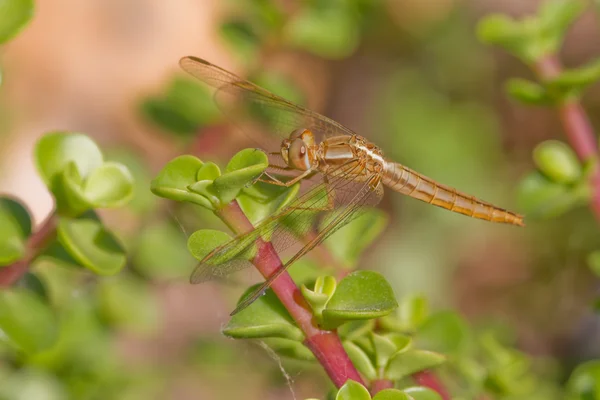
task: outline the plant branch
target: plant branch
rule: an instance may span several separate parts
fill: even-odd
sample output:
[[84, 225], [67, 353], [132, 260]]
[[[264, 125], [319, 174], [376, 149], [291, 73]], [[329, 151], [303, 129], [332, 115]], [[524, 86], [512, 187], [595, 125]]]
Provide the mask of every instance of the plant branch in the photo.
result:
[[[570, 98], [558, 105], [559, 115], [568, 140], [582, 162], [590, 162], [598, 159], [598, 145], [595, 133], [590, 121], [586, 113], [578, 99]], [[556, 55], [552, 54], [543, 57], [535, 63], [534, 68], [537, 74], [542, 81], [551, 79], [560, 74], [562, 70], [562, 66]], [[596, 219], [600, 224], [600, 166], [597, 162], [592, 172], [591, 170], [590, 181], [593, 193], [590, 205], [595, 215]]]
[[[340, 339], [335, 331], [323, 331], [314, 322], [312, 313], [300, 290], [286, 271], [272, 283], [271, 288], [285, 307], [296, 323], [304, 333], [306, 338], [304, 343], [313, 353], [337, 388], [341, 387], [347, 380], [351, 379], [365, 385], [344, 349]], [[253, 263], [258, 270], [266, 279], [284, 266], [271, 243], [258, 238], [257, 243], [258, 255], [254, 258]], [[254, 228], [241, 209], [235, 200], [217, 212], [218, 216], [237, 234], [249, 231]]]
[[55, 237], [56, 235], [56, 226], [58, 218], [53, 211], [42, 224], [37, 231], [28, 238], [26, 246], [26, 252], [23, 258], [7, 266], [0, 268], [0, 287], [7, 287], [11, 286], [21, 278], [27, 271], [30, 265]]
[[376, 379], [371, 382], [371, 395], [374, 396], [379, 392], [383, 390], [388, 389], [394, 388], [394, 382], [390, 380], [386, 379]]
[[443, 400], [451, 400], [450, 395], [445, 386], [440, 380], [437, 375], [430, 371], [426, 370], [415, 373], [412, 377], [416, 383], [420, 385], [428, 388], [436, 392], [441, 396]]

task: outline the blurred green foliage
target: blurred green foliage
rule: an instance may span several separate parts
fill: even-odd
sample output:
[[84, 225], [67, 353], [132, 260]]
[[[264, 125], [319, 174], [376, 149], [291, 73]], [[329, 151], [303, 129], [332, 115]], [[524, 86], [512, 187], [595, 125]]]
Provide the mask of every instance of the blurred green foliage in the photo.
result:
[[[299, 187], [281, 188], [253, 182], [268, 166], [265, 153], [248, 149], [235, 155], [223, 169], [190, 155], [175, 158], [154, 178], [148, 163], [127, 149], [104, 153], [119, 163], [107, 162], [97, 145], [84, 134], [57, 132], [40, 139], [34, 155], [39, 173], [56, 200], [56, 234], [34, 255], [28, 245], [36, 233], [27, 207], [15, 198], [0, 197], [0, 270], [33, 254], [32, 267], [13, 287], [0, 291], [0, 399], [167, 399], [174, 379], [190, 373], [193, 381], [208, 377], [221, 399], [252, 395], [262, 385], [283, 385], [280, 369], [260, 353], [207, 339], [204, 333], [172, 359], [135, 364], [117, 345], [124, 336], [143, 340], [155, 336], [164, 320], [159, 289], [187, 278], [196, 261], [231, 237], [216, 216], [221, 207], [235, 199], [252, 222], [260, 221], [294, 201]], [[337, 330], [354, 365], [367, 380], [390, 379], [397, 385], [372, 397], [362, 385], [351, 381], [329, 397], [342, 400], [435, 400], [441, 397], [430, 389], [416, 387], [411, 375], [428, 369], [438, 374], [455, 399], [600, 400], [600, 368], [596, 359], [580, 363], [571, 370], [565, 359], [526, 355], [511, 328], [496, 321], [491, 324], [473, 323], [438, 301], [446, 297], [440, 284], [460, 261], [454, 251], [461, 240], [470, 241], [493, 228], [476, 225], [463, 240], [457, 216], [395, 197], [391, 204], [393, 212], [402, 212], [405, 237], [400, 242], [397, 228], [383, 211], [371, 210], [335, 233], [322, 247], [332, 259], [304, 258], [290, 269], [317, 319], [325, 328]], [[478, 189], [483, 196], [503, 200], [511, 198], [507, 157], [501, 149], [498, 123], [488, 107], [470, 97], [490, 80], [486, 56], [473, 40], [459, 5], [443, 22], [425, 22], [408, 41], [404, 30], [415, 26], [392, 27], [390, 4], [362, 0], [304, 1], [290, 11], [271, 0], [236, 1], [237, 11], [220, 23], [218, 34], [245, 66], [251, 80], [295, 102], [304, 103], [304, 95], [290, 80], [263, 67], [270, 55], [280, 51], [301, 51], [342, 64], [370, 45], [392, 54], [405, 45], [416, 63], [406, 62], [383, 80], [374, 100], [374, 131], [386, 134], [378, 139], [392, 157], [445, 182]], [[600, 277], [599, 244], [591, 238], [598, 231], [584, 226], [576, 210], [590, 201], [589, 172], [594, 165], [580, 163], [568, 145], [552, 139], [538, 144], [530, 157], [536, 169], [523, 177], [516, 195], [519, 208], [533, 222], [547, 220], [535, 234], [541, 243], [529, 259], [544, 265], [537, 273], [544, 275], [562, 261], [539, 255], [548, 247], [556, 247], [561, 256], [586, 259], [591, 276]], [[484, 42], [499, 45], [529, 65], [560, 49], [567, 29], [584, 10], [585, 1], [546, 1], [537, 15], [520, 20], [494, 14], [481, 21], [476, 33]], [[221, 331], [230, 338], [257, 338], [275, 352], [285, 370], [317, 377], [315, 357], [302, 342], [305, 336], [270, 290], [228, 321]], [[210, 92], [196, 82], [176, 76], [162, 92], [140, 101], [140, 113], [186, 147], [208, 127], [223, 123]], [[565, 70], [555, 77], [537, 82], [520, 78], [508, 79], [506, 88], [511, 97], [530, 105], [547, 106], [578, 100], [600, 75], [597, 59], [583, 66]], [[32, 1], [0, 0], [0, 43], [22, 30], [34, 11]], [[107, 229], [95, 209], [120, 207], [116, 219], [135, 222], [116, 234]], [[527, 282], [521, 308], [534, 310], [536, 283]], [[149, 186], [157, 196], [192, 204], [170, 206], [150, 196]], [[383, 270], [389, 281], [375, 271], [359, 271], [337, 278], [360, 265]], [[545, 286], [562, 275], [533, 277]], [[573, 219], [566, 227], [552, 223], [567, 215]], [[556, 313], [559, 322], [560, 307], [550, 304], [543, 313]], [[560, 298], [565, 292], [545, 293], [544, 297]], [[205, 304], [184, 305], [201, 311]], [[405, 295], [409, 290], [428, 295]], [[231, 254], [247, 259], [253, 254]], [[563, 248], [576, 241], [576, 249]], [[572, 225], [582, 226], [573, 234]]]
[[0, 4], [0, 44], [5, 43], [19, 33], [27, 24], [34, 14], [34, 0], [3, 0]]

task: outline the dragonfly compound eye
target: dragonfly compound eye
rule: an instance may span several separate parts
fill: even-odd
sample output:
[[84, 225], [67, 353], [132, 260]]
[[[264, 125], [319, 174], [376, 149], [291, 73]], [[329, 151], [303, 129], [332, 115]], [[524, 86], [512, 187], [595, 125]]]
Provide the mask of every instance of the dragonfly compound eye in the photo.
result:
[[306, 170], [310, 169], [311, 165], [306, 144], [302, 139], [294, 139], [289, 148], [289, 154], [288, 154], [290, 166], [296, 169], [302, 170]]

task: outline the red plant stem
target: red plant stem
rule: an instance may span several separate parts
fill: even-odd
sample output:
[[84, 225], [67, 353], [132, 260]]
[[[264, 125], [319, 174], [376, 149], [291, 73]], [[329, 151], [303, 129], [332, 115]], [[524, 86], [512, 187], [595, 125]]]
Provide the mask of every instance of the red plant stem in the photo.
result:
[[[559, 105], [558, 109], [561, 121], [563, 126], [568, 140], [582, 162], [598, 159], [598, 144], [594, 130], [588, 117], [579, 100], [575, 99], [568, 99]], [[541, 80], [548, 80], [553, 78], [560, 74], [562, 70], [562, 66], [556, 55], [552, 54], [543, 57], [535, 63], [534, 68]], [[596, 164], [591, 172], [590, 180], [593, 189], [593, 193], [590, 206], [600, 224], [600, 165]]]
[[378, 380], [373, 380], [371, 383], [371, 395], [374, 396], [379, 392], [383, 390], [388, 389], [394, 388], [394, 382], [390, 380], [386, 379], [376, 379]]
[[[272, 283], [271, 288], [285, 307], [296, 323], [304, 333], [306, 338], [304, 343], [313, 353], [337, 388], [341, 387], [347, 380], [351, 379], [365, 385], [344, 349], [340, 339], [335, 331], [323, 331], [314, 323], [312, 313], [300, 290], [286, 271]], [[252, 263], [266, 279], [282, 267], [282, 263], [277, 253], [271, 243], [258, 238], [257, 243], [258, 253]], [[242, 233], [255, 229], [235, 200], [216, 213], [235, 233]]]
[[0, 268], [0, 287], [8, 287], [12, 285], [22, 277], [27, 271], [31, 262], [44, 250], [51, 240], [53, 240], [56, 234], [57, 217], [53, 212], [43, 223], [38, 230], [31, 235], [27, 242], [27, 246], [25, 255], [22, 259], [17, 261], [10, 265]]
[[423, 386], [433, 390], [441, 396], [443, 400], [452, 400], [447, 390], [443, 384], [435, 374], [431, 371], [426, 370], [411, 375], [415, 382], [421, 386]]

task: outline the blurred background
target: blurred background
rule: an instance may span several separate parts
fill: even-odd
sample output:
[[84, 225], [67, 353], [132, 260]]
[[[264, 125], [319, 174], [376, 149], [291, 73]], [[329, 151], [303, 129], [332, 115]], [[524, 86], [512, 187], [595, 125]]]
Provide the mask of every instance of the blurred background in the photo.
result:
[[[505, 53], [478, 43], [475, 32], [478, 19], [494, 11], [519, 16], [536, 12], [539, 1], [445, 0], [360, 0], [299, 2], [282, 0], [180, 0], [172, 3], [158, 0], [38, 0], [34, 18], [23, 32], [2, 49], [2, 87], [0, 93], [0, 191], [20, 197], [40, 223], [52, 209], [52, 199], [34, 169], [32, 149], [37, 139], [49, 131], [74, 131], [88, 134], [107, 150], [107, 158], [127, 163], [136, 175], [136, 196], [130, 208], [102, 213], [105, 222], [121, 235], [132, 255], [126, 271], [113, 278], [104, 278], [90, 295], [84, 287], [69, 291], [73, 271], [40, 270], [61, 303], [73, 303], [71, 316], [74, 339], [65, 346], [80, 349], [72, 362], [65, 355], [40, 357], [35, 367], [11, 376], [3, 390], [5, 398], [32, 399], [159, 398], [182, 399], [287, 399], [323, 396], [326, 380], [316, 366], [290, 363], [284, 369], [279, 358], [255, 343], [227, 340], [219, 334], [243, 287], [217, 284], [189, 285], [186, 277], [195, 263], [186, 251], [185, 238], [196, 229], [223, 226], [208, 212], [158, 199], [148, 191], [150, 180], [168, 160], [180, 154], [192, 154], [223, 166], [236, 151], [256, 144], [236, 140], [227, 120], [216, 112], [208, 89], [189, 80], [178, 68], [178, 59], [186, 55], [199, 56], [335, 119], [381, 146], [387, 156], [437, 180], [508, 209], [519, 211], [519, 182], [533, 167], [531, 151], [540, 141], [564, 137], [555, 110], [523, 106], [507, 98], [502, 85], [509, 76], [532, 77], [526, 66]], [[552, 219], [528, 220], [526, 229], [489, 224], [450, 213], [389, 191], [380, 206], [390, 220], [384, 232], [362, 257], [360, 267], [378, 270], [390, 280], [398, 297], [419, 293], [425, 295], [435, 309], [454, 309], [475, 326], [495, 324], [510, 332], [516, 348], [536, 358], [546, 359], [556, 383], [565, 378], [577, 363], [600, 356], [600, 320], [588, 306], [599, 290], [584, 260], [600, 243], [595, 222], [585, 207]], [[598, 14], [590, 9], [570, 30], [561, 57], [566, 65], [578, 65], [600, 54]], [[583, 102], [595, 124], [600, 107], [600, 91], [590, 90]], [[84, 311], [93, 308], [100, 317], [92, 321]], [[86, 362], [89, 368], [72, 372]]]

